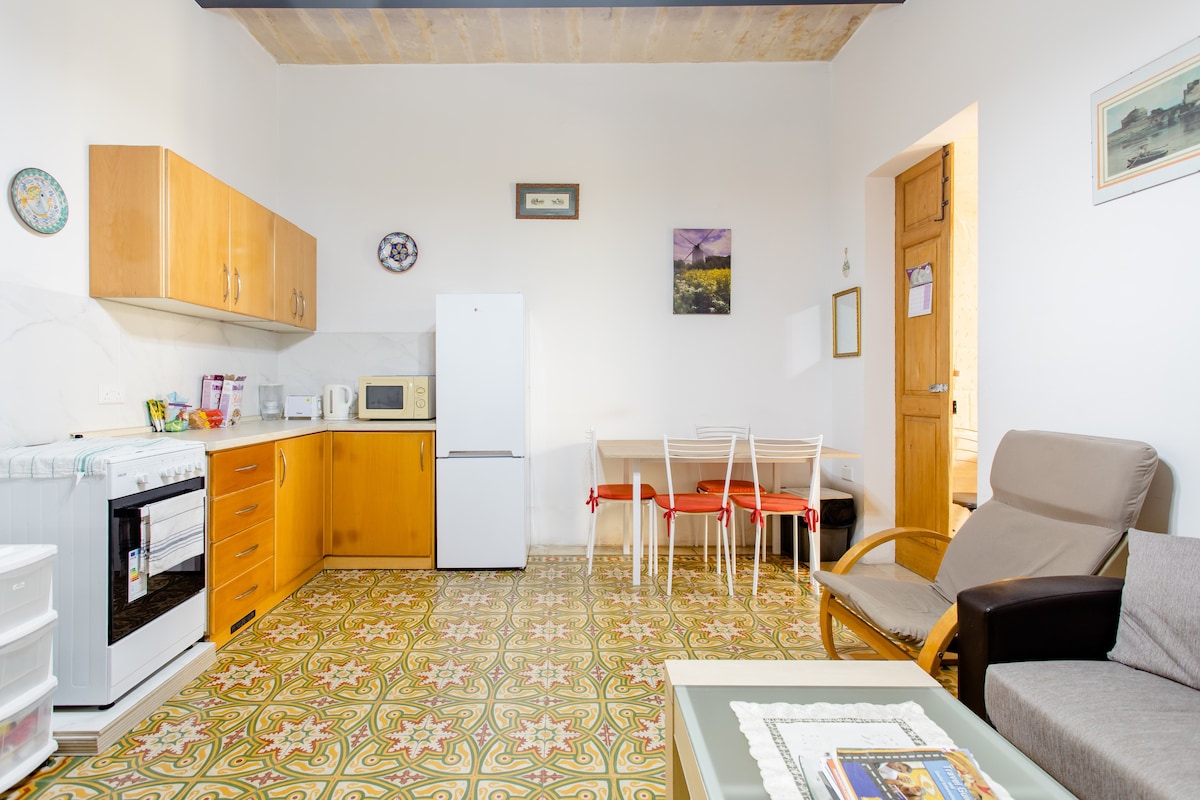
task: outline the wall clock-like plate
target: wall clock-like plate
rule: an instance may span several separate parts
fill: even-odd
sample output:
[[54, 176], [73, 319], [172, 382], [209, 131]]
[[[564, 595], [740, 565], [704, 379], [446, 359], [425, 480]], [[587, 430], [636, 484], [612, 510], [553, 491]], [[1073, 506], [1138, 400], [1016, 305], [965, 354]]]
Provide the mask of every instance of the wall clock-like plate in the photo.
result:
[[411, 268], [416, 262], [418, 255], [417, 246], [415, 240], [407, 234], [402, 232], [394, 232], [388, 234], [381, 240], [378, 253], [379, 261], [384, 268], [392, 272], [403, 272]]
[[62, 230], [68, 218], [68, 203], [63, 189], [53, 177], [41, 169], [27, 168], [18, 172], [11, 181], [9, 194], [11, 203], [20, 220], [31, 229], [41, 234], [54, 234]]

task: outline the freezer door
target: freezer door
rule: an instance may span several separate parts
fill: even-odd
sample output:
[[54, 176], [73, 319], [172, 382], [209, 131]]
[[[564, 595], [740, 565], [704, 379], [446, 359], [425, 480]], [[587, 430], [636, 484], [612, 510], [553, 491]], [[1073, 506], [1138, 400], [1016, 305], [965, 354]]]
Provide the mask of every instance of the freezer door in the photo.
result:
[[437, 458], [436, 490], [437, 498], [437, 567], [449, 569], [491, 569], [524, 568], [527, 562], [528, 546], [525, 460], [519, 458]]
[[525, 456], [525, 329], [523, 297], [519, 294], [443, 294], [436, 297], [435, 365], [437, 384], [437, 427], [436, 448], [439, 458], [458, 451], [509, 451], [518, 457]]

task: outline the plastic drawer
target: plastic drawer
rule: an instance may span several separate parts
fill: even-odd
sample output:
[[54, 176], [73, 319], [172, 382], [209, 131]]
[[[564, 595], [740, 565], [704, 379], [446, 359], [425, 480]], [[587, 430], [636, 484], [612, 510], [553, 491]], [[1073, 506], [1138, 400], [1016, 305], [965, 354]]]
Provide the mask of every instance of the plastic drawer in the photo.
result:
[[58, 748], [51, 734], [53, 694], [58, 682], [52, 677], [40, 685], [0, 707], [0, 792], [10, 788], [34, 770]]
[[54, 610], [0, 635], [0, 706], [42, 684], [52, 675], [52, 650], [54, 629], [57, 621], [57, 614]]
[[57, 551], [56, 545], [0, 545], [0, 635], [41, 616], [52, 609], [52, 586], [53, 564]]

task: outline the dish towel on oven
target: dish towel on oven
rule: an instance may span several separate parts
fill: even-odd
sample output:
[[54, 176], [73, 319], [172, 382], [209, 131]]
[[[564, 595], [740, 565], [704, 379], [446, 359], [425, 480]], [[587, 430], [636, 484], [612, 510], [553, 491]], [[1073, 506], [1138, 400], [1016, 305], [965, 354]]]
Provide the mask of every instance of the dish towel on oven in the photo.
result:
[[106, 474], [107, 458], [138, 453], [151, 453], [157, 450], [169, 451], [178, 447], [178, 442], [167, 438], [156, 439], [101, 437], [72, 439], [38, 445], [0, 449], [0, 478], [51, 478], [75, 475], [102, 476]]
[[171, 568], [190, 558], [204, 554], [204, 507], [203, 492], [196, 491], [148, 504], [142, 508], [142, 520], [145, 527], [148, 556], [147, 573], [151, 576]]

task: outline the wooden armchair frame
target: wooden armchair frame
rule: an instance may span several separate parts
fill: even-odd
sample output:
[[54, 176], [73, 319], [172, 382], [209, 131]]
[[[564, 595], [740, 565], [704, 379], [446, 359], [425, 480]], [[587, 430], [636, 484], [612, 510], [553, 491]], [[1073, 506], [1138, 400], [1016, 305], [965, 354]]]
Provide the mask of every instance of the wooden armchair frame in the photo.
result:
[[[952, 663], [956, 657], [946, 658], [947, 648], [958, 633], [957, 604], [951, 605], [931, 629], [922, 645], [918, 648], [895, 641], [840, 601], [827, 587], [822, 587], [819, 609], [819, 620], [822, 642], [829, 658], [841, 661], [833, 636], [834, 619], [859, 636], [877, 655], [850, 656], [856, 658], [896, 660], [915, 660], [922, 669], [935, 677], [944, 662]], [[868, 537], [853, 546], [844, 554], [830, 571], [835, 574], [845, 574], [870, 551], [886, 543], [901, 539], [927, 539], [947, 543], [952, 539], [949, 535], [923, 528], [899, 527], [879, 532]]]

